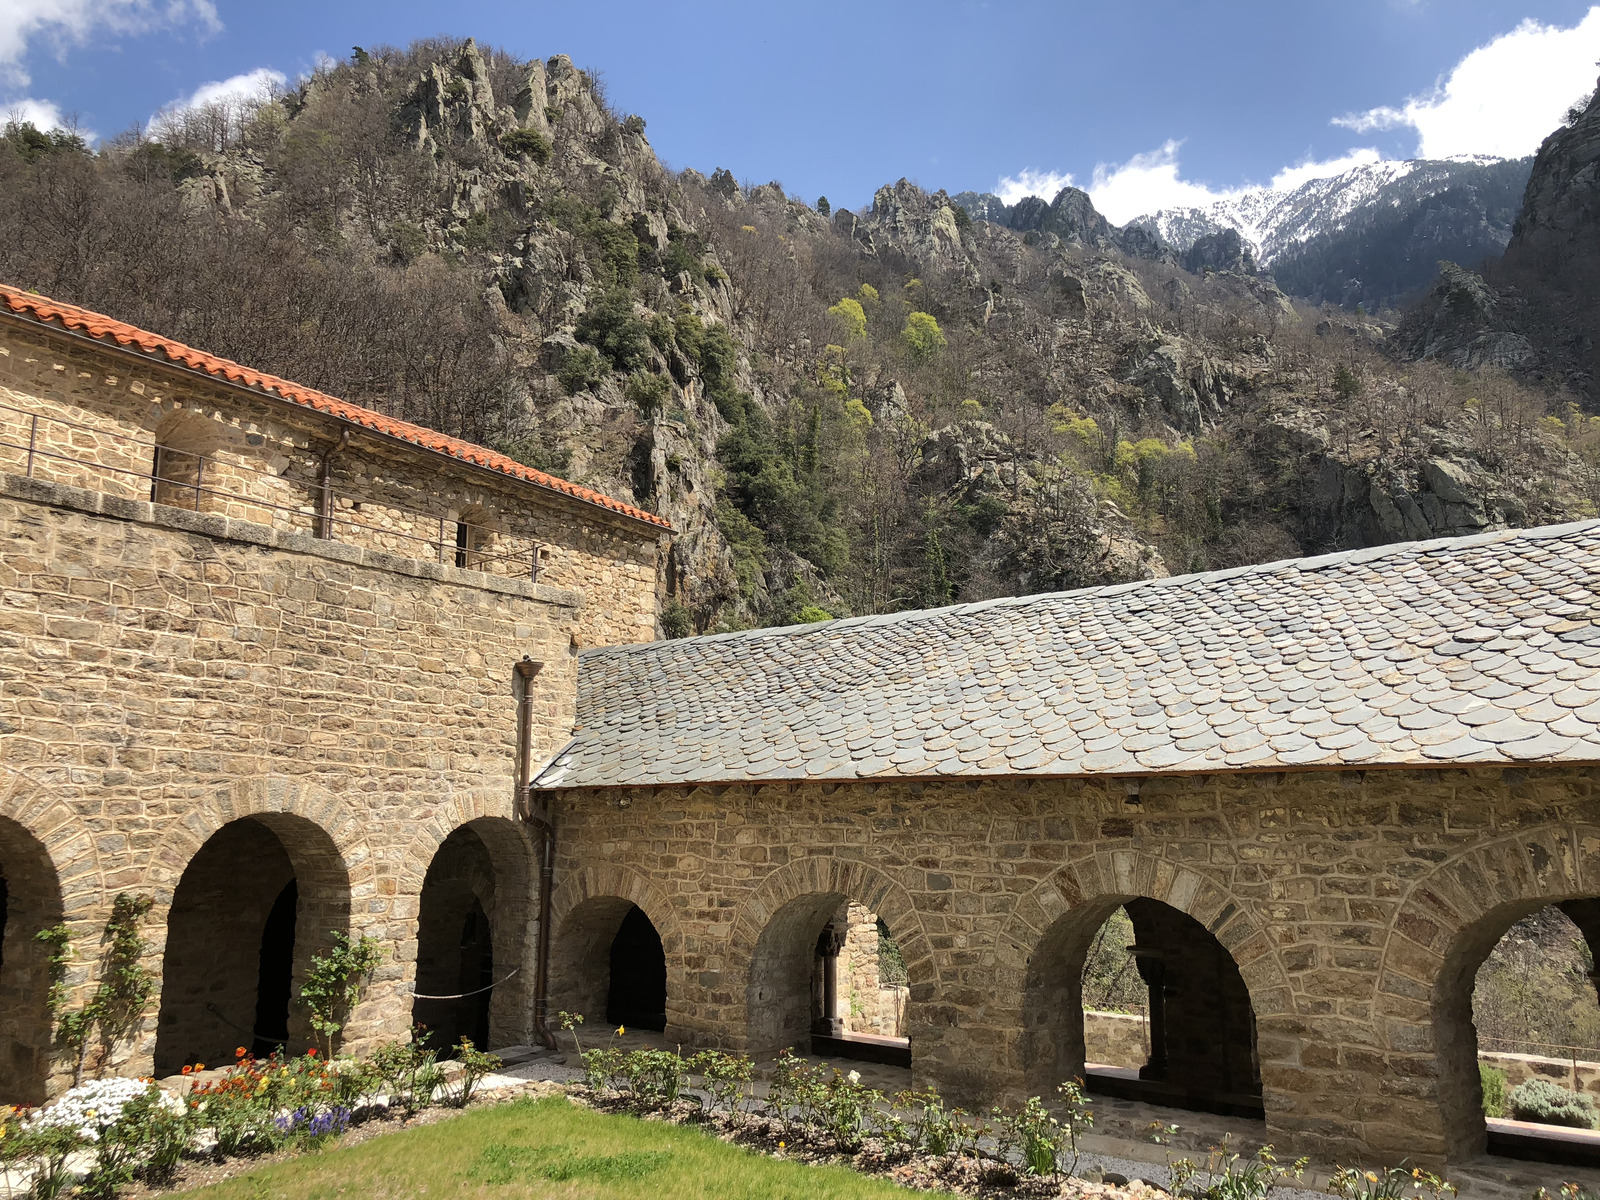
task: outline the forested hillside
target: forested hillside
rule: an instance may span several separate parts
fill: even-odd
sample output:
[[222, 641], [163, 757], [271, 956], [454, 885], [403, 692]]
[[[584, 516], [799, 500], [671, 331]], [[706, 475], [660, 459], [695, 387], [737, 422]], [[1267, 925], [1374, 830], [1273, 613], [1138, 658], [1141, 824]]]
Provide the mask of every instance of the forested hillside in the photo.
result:
[[0, 153], [0, 279], [93, 308], [357, 401], [479, 441], [662, 513], [680, 530], [660, 605], [667, 635], [1064, 588], [1595, 513], [1600, 423], [1503, 374], [1397, 362], [1385, 355], [1385, 329], [1365, 319], [1297, 307], [1267, 278], [1215, 269], [1197, 275], [1099, 236], [1092, 207], [1018, 231], [989, 223], [905, 181], [880, 189], [870, 210], [843, 213], [717, 173], [669, 172], [654, 156], [641, 117], [613, 112], [596, 80], [561, 57], [531, 62], [471, 43], [440, 41], [356, 53], [280, 97], [241, 107], [191, 110], [90, 151], [71, 138], [10, 126]]

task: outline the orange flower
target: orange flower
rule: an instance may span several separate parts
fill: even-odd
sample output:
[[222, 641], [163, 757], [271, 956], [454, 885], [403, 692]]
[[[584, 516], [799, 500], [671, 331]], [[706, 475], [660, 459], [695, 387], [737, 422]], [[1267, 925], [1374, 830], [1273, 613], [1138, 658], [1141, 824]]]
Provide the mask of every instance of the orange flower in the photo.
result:
[[236, 1058], [244, 1058], [248, 1052], [246, 1048], [241, 1046], [236, 1049]]
[[188, 1075], [192, 1072], [193, 1068], [190, 1066], [186, 1065], [182, 1067], [181, 1074]]

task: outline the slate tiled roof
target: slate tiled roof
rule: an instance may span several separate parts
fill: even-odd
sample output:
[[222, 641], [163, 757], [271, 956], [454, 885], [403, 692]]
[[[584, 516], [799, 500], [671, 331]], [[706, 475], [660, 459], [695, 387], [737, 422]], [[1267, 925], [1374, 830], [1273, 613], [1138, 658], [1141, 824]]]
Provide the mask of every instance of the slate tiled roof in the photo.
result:
[[310, 408], [414, 445], [545, 488], [653, 526], [670, 529], [668, 520], [603, 494], [537, 470], [487, 448], [398, 419], [224, 359], [98, 313], [0, 283], [0, 313], [14, 314], [166, 360], [170, 363]]
[[1600, 521], [1579, 524], [1403, 545], [1161, 580], [811, 625], [588, 651], [581, 658], [578, 732], [538, 777], [543, 788], [755, 781], [1178, 773], [1257, 768], [1600, 761]]

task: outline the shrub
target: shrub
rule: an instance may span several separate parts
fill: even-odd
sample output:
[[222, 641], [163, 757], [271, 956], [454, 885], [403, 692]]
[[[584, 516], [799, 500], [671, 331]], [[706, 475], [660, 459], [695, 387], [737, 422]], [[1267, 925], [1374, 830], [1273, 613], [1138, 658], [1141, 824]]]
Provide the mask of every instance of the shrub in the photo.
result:
[[1198, 1165], [1187, 1159], [1169, 1163], [1173, 1194], [1203, 1200], [1263, 1200], [1280, 1186], [1298, 1184], [1309, 1160], [1300, 1158], [1286, 1171], [1279, 1168], [1271, 1145], [1259, 1149], [1254, 1156], [1247, 1158], [1230, 1150], [1228, 1138], [1224, 1137], [1222, 1144], [1211, 1151], [1204, 1163]]
[[817, 1102], [821, 1128], [841, 1151], [849, 1152], [858, 1149], [867, 1120], [883, 1097], [879, 1092], [862, 1084], [859, 1072], [854, 1070], [844, 1074], [834, 1069], [831, 1076], [822, 1085]]
[[1480, 1061], [1478, 1065], [1481, 1085], [1483, 1109], [1486, 1116], [1498, 1118], [1504, 1116], [1507, 1078], [1503, 1070], [1490, 1066]]
[[588, 388], [604, 379], [608, 371], [605, 363], [598, 351], [589, 346], [581, 346], [567, 354], [556, 374], [558, 380], [569, 394], [575, 394]]
[[1518, 1086], [1509, 1093], [1507, 1104], [1513, 1118], [1537, 1123], [1585, 1129], [1595, 1129], [1597, 1115], [1594, 1103], [1589, 1097], [1576, 1094], [1548, 1080], [1535, 1077]]
[[913, 360], [917, 362], [924, 362], [946, 347], [947, 341], [935, 318], [926, 312], [912, 311], [907, 317], [902, 333], [902, 339]]
[[500, 137], [499, 144], [503, 152], [511, 157], [526, 157], [543, 166], [550, 160], [552, 148], [548, 139], [536, 129], [518, 129], [507, 132]]
[[732, 1055], [717, 1051], [708, 1050], [696, 1054], [689, 1062], [689, 1069], [700, 1075], [709, 1098], [711, 1112], [722, 1110], [737, 1119], [743, 1112], [754, 1064], [750, 1058], [742, 1054]]
[[455, 1059], [458, 1069], [453, 1076], [446, 1076], [443, 1081], [442, 1102], [453, 1107], [465, 1107], [470, 1101], [483, 1077], [499, 1069], [503, 1061], [496, 1055], [476, 1049], [470, 1039], [463, 1037], [459, 1043]]
[[936, 1157], [956, 1153], [970, 1148], [973, 1132], [963, 1119], [967, 1114], [962, 1108], [947, 1108], [942, 1097], [935, 1087], [920, 1091], [899, 1092], [894, 1099], [895, 1106], [910, 1113], [906, 1125], [906, 1139], [909, 1153], [925, 1152]]
[[345, 1017], [358, 1000], [365, 984], [381, 960], [382, 951], [377, 941], [364, 935], [357, 940], [337, 931], [332, 931], [330, 935], [333, 946], [327, 955], [313, 957], [305, 980], [300, 988], [300, 1000], [309, 1012], [311, 1026], [324, 1040], [326, 1054], [332, 1054], [334, 1036], [342, 1029]]
[[856, 298], [846, 297], [828, 309], [828, 313], [839, 323], [849, 339], [856, 340], [866, 338], [867, 322], [865, 312], [860, 302]]
[[649, 372], [634, 372], [624, 386], [624, 395], [647, 417], [652, 417], [662, 409], [670, 395], [671, 387], [667, 377]]
[[390, 1102], [409, 1112], [428, 1103], [439, 1084], [441, 1073], [436, 1061], [436, 1053], [426, 1047], [427, 1035], [423, 1034], [405, 1042], [386, 1043], [374, 1051], [369, 1059], [372, 1072], [387, 1090]]
[[620, 1070], [635, 1105], [642, 1109], [661, 1109], [670, 1107], [680, 1094], [686, 1081], [687, 1072], [684, 1060], [676, 1053], [657, 1050], [636, 1050], [628, 1053], [621, 1058]]
[[[678, 600], [674, 599], [669, 601], [663, 606], [660, 616], [661, 627], [666, 638], [673, 639], [688, 637], [694, 633], [694, 622], [692, 612]], [[703, 1073], [701, 1066], [694, 1069]]]
[[635, 315], [632, 296], [626, 288], [614, 287], [597, 295], [580, 317], [576, 327], [576, 335], [579, 340], [595, 348], [614, 368], [629, 371], [642, 367], [649, 358], [649, 328]]

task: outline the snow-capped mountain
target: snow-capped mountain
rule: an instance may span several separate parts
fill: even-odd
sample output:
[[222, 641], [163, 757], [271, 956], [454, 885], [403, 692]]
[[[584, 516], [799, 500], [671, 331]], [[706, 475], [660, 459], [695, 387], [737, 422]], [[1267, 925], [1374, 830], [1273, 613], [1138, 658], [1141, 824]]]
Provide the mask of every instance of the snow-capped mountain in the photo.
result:
[[[1308, 181], [1292, 189], [1278, 190], [1266, 187], [1245, 190], [1201, 208], [1162, 209], [1129, 223], [1154, 231], [1181, 253], [1200, 237], [1230, 227], [1251, 243], [1262, 266], [1270, 269], [1279, 257], [1316, 237], [1341, 230], [1354, 215], [1377, 207], [1402, 208], [1459, 184], [1476, 182], [1486, 169], [1503, 164], [1499, 158], [1475, 157], [1444, 160], [1385, 161], [1358, 166], [1340, 175]], [[1523, 182], [1532, 160], [1520, 160]]]

